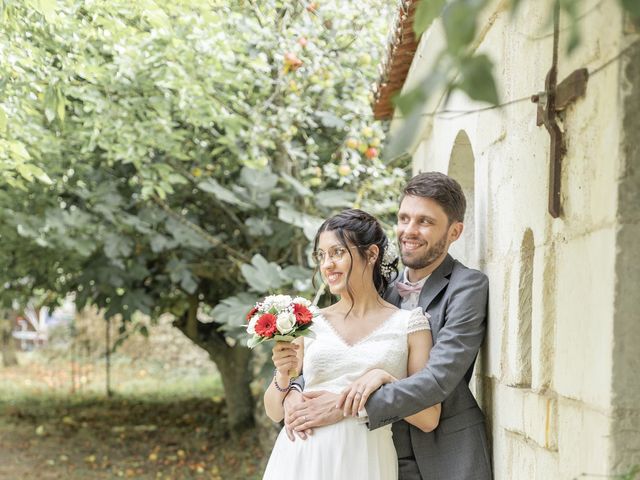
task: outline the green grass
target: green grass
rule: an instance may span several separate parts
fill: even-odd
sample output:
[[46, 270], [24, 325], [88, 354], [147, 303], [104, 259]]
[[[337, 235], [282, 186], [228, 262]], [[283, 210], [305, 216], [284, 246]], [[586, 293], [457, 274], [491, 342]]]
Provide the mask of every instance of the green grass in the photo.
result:
[[150, 479], [249, 479], [260, 478], [267, 454], [260, 444], [261, 432], [253, 431], [232, 437], [227, 429], [222, 386], [219, 378], [212, 369], [177, 367], [168, 368], [160, 362], [130, 362], [125, 358], [115, 359], [113, 366], [112, 397], [106, 398], [104, 383], [104, 363], [85, 364], [79, 369], [85, 377], [81, 390], [70, 394], [70, 364], [63, 360], [43, 361], [37, 354], [21, 357], [22, 366], [0, 369], [0, 479], [56, 479], [74, 480], [123, 478]]

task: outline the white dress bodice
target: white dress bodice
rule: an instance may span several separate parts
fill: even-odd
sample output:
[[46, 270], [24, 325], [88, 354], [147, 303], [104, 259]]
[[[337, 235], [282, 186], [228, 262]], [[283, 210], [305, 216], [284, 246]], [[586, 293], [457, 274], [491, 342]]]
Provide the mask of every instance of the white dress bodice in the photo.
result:
[[[264, 474], [263, 480], [351, 480], [363, 478], [369, 480], [398, 480], [398, 462], [390, 424], [370, 432], [361, 418], [347, 417], [342, 421], [314, 429], [313, 435], [305, 440], [290, 441], [283, 428], [277, 439]], [[419, 307], [414, 311], [400, 310], [396, 311], [374, 331], [353, 345], [349, 345], [322, 315], [315, 317], [313, 327], [315, 338], [305, 337], [303, 371], [305, 382], [305, 391], [324, 390], [338, 393], [369, 370], [376, 368], [384, 369], [398, 379], [407, 375], [408, 335], [414, 331], [430, 329], [428, 321]]]
[[305, 391], [324, 390], [337, 394], [368, 371], [377, 368], [385, 370], [396, 378], [403, 378], [407, 376], [408, 345], [408, 334], [420, 330], [430, 329], [429, 324], [421, 309], [417, 308], [413, 310], [398, 310], [372, 332], [353, 344], [347, 343], [327, 320], [321, 314], [315, 318], [313, 327], [315, 338], [304, 338], [304, 349], [303, 372], [305, 382]]

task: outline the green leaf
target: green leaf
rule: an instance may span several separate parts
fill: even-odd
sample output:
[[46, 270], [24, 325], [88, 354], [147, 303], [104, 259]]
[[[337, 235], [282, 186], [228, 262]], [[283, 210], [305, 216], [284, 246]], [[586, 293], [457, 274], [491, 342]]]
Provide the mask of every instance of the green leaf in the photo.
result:
[[284, 202], [278, 202], [279, 209], [278, 212], [278, 218], [284, 222], [293, 225], [302, 229], [307, 239], [312, 240], [314, 239], [318, 229], [324, 220], [298, 211]]
[[48, 22], [52, 22], [54, 19], [55, 12], [57, 4], [56, 0], [39, 0], [39, 10], [43, 15]]
[[405, 116], [411, 113], [416, 108], [420, 107], [424, 103], [427, 98], [427, 94], [421, 84], [403, 94], [398, 94], [393, 97], [393, 101], [395, 105], [400, 111]]
[[324, 111], [317, 111], [316, 114], [319, 118], [321, 122], [324, 126], [328, 128], [343, 129], [346, 125], [345, 121], [338, 117], [334, 114], [330, 112]]
[[16, 141], [10, 141], [9, 144], [9, 150], [15, 159], [19, 161], [25, 161], [31, 158], [23, 143]]
[[448, 74], [439, 64], [438, 67], [427, 74], [418, 84], [414, 89], [401, 96], [394, 98], [394, 102], [400, 109], [404, 117], [403, 128], [399, 129], [388, 138], [387, 146], [384, 151], [384, 160], [389, 162], [407, 154], [418, 139], [424, 124], [424, 114], [429, 112], [424, 112], [426, 101], [433, 95], [439, 94], [440, 90], [444, 87]]
[[634, 17], [640, 17], [640, 2], [637, 0], [620, 0], [622, 7]]
[[265, 168], [261, 170], [254, 169], [247, 167], [243, 167], [241, 171], [240, 181], [251, 190], [266, 191], [272, 190], [277, 184], [278, 180], [278, 176], [272, 173], [270, 168]]
[[260, 170], [247, 167], [243, 167], [240, 178], [240, 182], [247, 187], [245, 189], [235, 184], [232, 188], [238, 195], [248, 196], [252, 203], [260, 208], [265, 209], [269, 207], [271, 203], [271, 195], [278, 182], [278, 176], [272, 173], [268, 167]]
[[6, 132], [7, 128], [7, 117], [3, 107], [0, 104], [0, 134], [4, 134]]
[[214, 195], [219, 200], [226, 203], [249, 209], [250, 207], [247, 203], [241, 200], [231, 191], [222, 186], [214, 179], [209, 178], [203, 181], [198, 184], [198, 188], [206, 192]]
[[473, 0], [454, 0], [444, 9], [442, 17], [445, 34], [447, 41], [447, 49], [455, 55], [468, 46], [473, 40], [475, 36], [477, 16], [484, 2]]
[[44, 98], [44, 111], [46, 119], [50, 123], [54, 121], [56, 117], [57, 103], [57, 96], [55, 90], [53, 86], [49, 85], [46, 90]]
[[48, 22], [52, 22], [54, 20], [54, 16], [56, 8], [56, 0], [28, 0], [27, 3], [35, 10], [45, 17]]
[[240, 327], [246, 324], [246, 315], [259, 299], [258, 296], [244, 292], [239, 293], [239, 294], [226, 298], [219, 303], [212, 309], [211, 314], [217, 323], [226, 324], [236, 327]]
[[105, 254], [111, 259], [118, 259], [129, 256], [132, 252], [133, 246], [132, 240], [114, 233], [110, 233], [105, 236], [104, 247]]
[[442, 66], [441, 57], [435, 68], [429, 72], [418, 82], [417, 86], [410, 90], [406, 93], [401, 95], [396, 95], [393, 99], [394, 104], [398, 107], [403, 115], [407, 116], [412, 113], [415, 109], [421, 110], [425, 103], [432, 95], [437, 93], [444, 85], [448, 76], [448, 69]]
[[150, 242], [151, 249], [154, 253], [158, 253], [176, 247], [176, 242], [160, 234], [155, 234], [157, 235], [152, 236]]
[[184, 272], [182, 277], [180, 281], [180, 286], [188, 293], [192, 294], [196, 292], [198, 285], [195, 277], [189, 272]]
[[263, 337], [261, 337], [256, 335], [256, 336], [251, 337], [247, 342], [247, 344], [248, 348], [252, 349], [264, 342], [267, 340]]
[[342, 190], [326, 190], [316, 194], [315, 198], [318, 204], [324, 207], [331, 208], [348, 207], [352, 207], [357, 197], [356, 193]]
[[493, 69], [493, 63], [487, 55], [483, 54], [467, 58], [461, 63], [460, 70], [460, 81], [457, 87], [464, 91], [472, 99], [489, 103], [495, 105], [499, 102], [497, 90], [492, 71]]
[[293, 177], [281, 171], [280, 175], [287, 183], [291, 185], [298, 194], [305, 197], [307, 196], [311, 196], [313, 192], [299, 181]]
[[296, 280], [310, 280], [313, 274], [313, 270], [303, 267], [295, 265], [285, 267], [281, 273], [283, 278], [292, 283]]
[[570, 26], [566, 49], [568, 54], [571, 54], [581, 42], [580, 19], [580, 12], [578, 8], [578, 2], [575, 0], [559, 0], [560, 6], [563, 12], [565, 12], [569, 19]]
[[269, 236], [273, 234], [273, 230], [271, 221], [266, 217], [260, 218], [254, 217], [250, 217], [245, 220], [245, 224], [248, 228], [248, 232], [251, 236], [258, 237]]
[[281, 269], [276, 263], [268, 262], [261, 254], [257, 254], [252, 257], [251, 264], [243, 264], [241, 267], [241, 272], [245, 280], [253, 290], [261, 293], [266, 292], [274, 291], [284, 284], [284, 280], [281, 274]]
[[578, 20], [571, 22], [569, 37], [567, 41], [567, 53], [570, 54], [574, 52], [581, 42], [581, 35]]
[[446, 0], [420, 0], [415, 13], [413, 28], [416, 35], [420, 35], [427, 30], [435, 18], [441, 14], [442, 10], [446, 3]]
[[167, 269], [172, 282], [180, 285], [180, 287], [188, 293], [193, 294], [197, 290], [198, 284], [196, 277], [192, 273], [187, 263], [181, 260], [173, 259], [167, 264]]
[[34, 178], [37, 179], [43, 183], [50, 185], [53, 183], [49, 177], [42, 169], [35, 165], [27, 163], [16, 165], [16, 169], [23, 178], [28, 181], [32, 181]]
[[62, 93], [60, 86], [58, 85], [56, 88], [56, 110], [57, 116], [60, 122], [64, 122], [65, 116], [65, 98]]
[[208, 241], [186, 225], [172, 218], [169, 218], [166, 223], [166, 229], [173, 237], [176, 243], [170, 246], [166, 246], [167, 248], [171, 248], [179, 246], [182, 247], [189, 247], [202, 250], [206, 250], [212, 247], [211, 246]]

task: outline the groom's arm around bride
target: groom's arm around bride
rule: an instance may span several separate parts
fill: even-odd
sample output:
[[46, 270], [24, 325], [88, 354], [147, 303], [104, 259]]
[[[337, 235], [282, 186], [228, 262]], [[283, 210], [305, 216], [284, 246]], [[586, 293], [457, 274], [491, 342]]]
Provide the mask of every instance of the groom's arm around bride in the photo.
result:
[[[369, 429], [375, 429], [393, 422], [393, 436], [399, 460], [401, 479], [485, 480], [491, 478], [490, 459], [483, 414], [469, 389], [473, 367], [486, 330], [488, 292], [488, 278], [481, 272], [467, 268], [447, 254], [449, 247], [462, 233], [466, 202], [460, 185], [450, 177], [436, 172], [421, 173], [410, 180], [404, 190], [399, 209], [396, 229], [403, 263], [407, 268], [399, 281], [389, 287], [385, 296], [387, 301], [407, 310], [419, 306], [429, 315], [434, 344], [427, 366], [412, 376], [384, 385], [370, 396], [365, 405]], [[306, 394], [303, 402], [299, 392], [291, 392], [285, 401], [285, 423], [288, 429], [302, 431], [337, 422], [342, 418], [342, 410], [336, 408], [337, 396], [328, 392], [316, 392], [311, 396]], [[432, 432], [425, 432], [401, 420], [437, 403], [442, 403], [440, 425]]]

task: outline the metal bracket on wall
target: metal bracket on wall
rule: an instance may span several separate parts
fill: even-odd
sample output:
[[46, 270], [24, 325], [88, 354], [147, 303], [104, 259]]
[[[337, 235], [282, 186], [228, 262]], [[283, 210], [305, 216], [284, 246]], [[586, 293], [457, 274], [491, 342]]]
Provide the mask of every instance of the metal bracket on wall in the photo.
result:
[[531, 101], [537, 104], [537, 126], [544, 125], [550, 136], [550, 161], [548, 210], [552, 217], [557, 218], [561, 215], [560, 195], [561, 191], [561, 163], [566, 151], [563, 134], [557, 122], [557, 113], [563, 110], [578, 98], [585, 95], [588, 78], [588, 70], [584, 68], [575, 71], [559, 84], [557, 84], [557, 75], [559, 32], [559, 2], [556, 2], [554, 14], [554, 33], [553, 58], [552, 65], [545, 79], [545, 91], [532, 96]]

